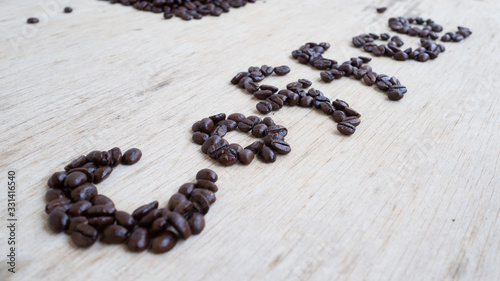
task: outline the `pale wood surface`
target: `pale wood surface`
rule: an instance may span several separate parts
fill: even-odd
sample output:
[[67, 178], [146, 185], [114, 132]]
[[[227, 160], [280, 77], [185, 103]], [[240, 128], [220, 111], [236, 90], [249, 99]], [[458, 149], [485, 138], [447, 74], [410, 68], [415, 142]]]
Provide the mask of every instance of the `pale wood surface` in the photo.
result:
[[[499, 24], [499, 1], [334, 1], [261, 1], [217, 18], [209, 17], [199, 21], [164, 20], [161, 16], [99, 1], [39, 1], [57, 5], [46, 10], [36, 1], [9, 1], [0, 9], [1, 49], [0, 105], [1, 113], [0, 159], [2, 178], [13, 168], [18, 174], [18, 274], [6, 275], [6, 231], [2, 226], [2, 257], [0, 279], [17, 280], [455, 280], [498, 280], [500, 276], [500, 171]], [[108, 149], [114, 146], [123, 148], [140, 147], [144, 158], [135, 166], [117, 168], [106, 182], [99, 185], [99, 191], [111, 197], [119, 209], [131, 211], [142, 204], [158, 199], [163, 205], [182, 183], [193, 180], [197, 170], [209, 166], [220, 176], [218, 199], [207, 216], [205, 232], [177, 245], [172, 252], [162, 255], [127, 253], [122, 246], [95, 245], [87, 251], [74, 248], [67, 235], [54, 235], [47, 229], [44, 196], [48, 176], [74, 158], [95, 149]], [[286, 108], [272, 115], [276, 122], [287, 126], [293, 151], [270, 166], [257, 161], [248, 166], [219, 167], [191, 142], [191, 123], [218, 112], [256, 114], [256, 100], [228, 83], [233, 75], [251, 65], [289, 65], [293, 71], [285, 78], [273, 77], [264, 81], [281, 87], [298, 78], [309, 78], [329, 97], [345, 99], [364, 116], [357, 132], [351, 138], [339, 135], [332, 120], [320, 112], [301, 108]], [[432, 18], [450, 32], [459, 24], [473, 29], [473, 35], [459, 44], [448, 43], [446, 52], [434, 61], [423, 64], [376, 58], [370, 63], [376, 72], [397, 76], [410, 90], [402, 101], [392, 103], [382, 93], [348, 78], [329, 84], [319, 83], [319, 72], [293, 61], [289, 53], [307, 41], [329, 41], [333, 46], [324, 56], [342, 61], [365, 53], [350, 46], [351, 37], [364, 32], [386, 32], [389, 16], [420, 16]], [[252, 138], [236, 132], [227, 136], [230, 141], [250, 143]], [[26, 17], [42, 15], [39, 25], [25, 25]], [[75, 8], [72, 14], [61, 14], [64, 2]], [[390, 6], [386, 14], [376, 14], [375, 6]], [[6, 203], [0, 207], [3, 226], [6, 216]], [[408, 45], [416, 41], [403, 36]], [[4, 203], [6, 188], [0, 192]]]

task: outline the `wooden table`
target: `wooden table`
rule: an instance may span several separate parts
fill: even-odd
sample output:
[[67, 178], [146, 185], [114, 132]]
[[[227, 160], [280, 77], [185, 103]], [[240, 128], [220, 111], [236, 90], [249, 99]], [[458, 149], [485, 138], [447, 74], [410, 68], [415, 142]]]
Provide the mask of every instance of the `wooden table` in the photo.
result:
[[[462, 280], [500, 280], [500, 159], [499, 8], [499, 1], [375, 1], [376, 5], [361, 1], [261, 1], [217, 18], [211, 16], [200, 21], [163, 20], [162, 16], [100, 1], [9, 1], [4, 1], [0, 14], [2, 74], [0, 80], [1, 105], [1, 170], [5, 183], [9, 169], [17, 173], [17, 262], [15, 274], [6, 273], [7, 229], [3, 225], [1, 280]], [[204, 233], [179, 243], [171, 252], [161, 255], [128, 253], [123, 246], [111, 246], [97, 243], [88, 251], [75, 248], [67, 235], [51, 233], [46, 224], [44, 193], [48, 177], [78, 155], [115, 146], [123, 148], [139, 147], [144, 157], [136, 166], [118, 166], [108, 180], [99, 185], [99, 192], [112, 198], [118, 209], [130, 211], [147, 202], [158, 200], [162, 207], [182, 183], [193, 181], [196, 171], [207, 166], [219, 174], [217, 201], [207, 216]], [[222, 167], [206, 156], [191, 140], [191, 123], [219, 112], [256, 114], [257, 99], [228, 83], [235, 73], [262, 64], [291, 66], [292, 72], [286, 77], [269, 77], [265, 83], [282, 87], [299, 78], [308, 78], [331, 99], [344, 99], [362, 114], [362, 123], [352, 137], [339, 135], [331, 118], [317, 110], [289, 107], [270, 114], [277, 123], [287, 126], [293, 152], [268, 165], [256, 160], [248, 166]], [[393, 103], [381, 92], [348, 78], [328, 84], [319, 81], [319, 71], [294, 61], [289, 53], [306, 42], [329, 41], [333, 47], [324, 54], [341, 62], [366, 53], [351, 46], [351, 37], [366, 32], [389, 32], [387, 21], [390, 16], [420, 16], [433, 19], [451, 32], [459, 25], [470, 27], [474, 35], [459, 43], [445, 43], [447, 51], [429, 63], [399, 62], [386, 58], [374, 58], [370, 64], [376, 72], [397, 76], [408, 89], [405, 99]], [[253, 137], [240, 133], [229, 133], [229, 142], [252, 143]], [[1, 217], [6, 224], [7, 189], [3, 187]], [[29, 16], [41, 17], [38, 25], [24, 24]], [[409, 46], [416, 46], [417, 39], [402, 36]], [[70, 14], [62, 13], [64, 2], [75, 10]], [[385, 14], [375, 13], [378, 6], [389, 6]]]

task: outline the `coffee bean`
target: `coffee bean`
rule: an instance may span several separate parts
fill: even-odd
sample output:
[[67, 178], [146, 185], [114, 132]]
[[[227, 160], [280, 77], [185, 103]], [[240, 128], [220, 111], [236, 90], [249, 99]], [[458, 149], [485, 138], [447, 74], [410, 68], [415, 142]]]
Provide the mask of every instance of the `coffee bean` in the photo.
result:
[[268, 76], [272, 74], [274, 70], [274, 68], [270, 66], [266, 65], [262, 65], [260, 69], [260, 70], [263, 74], [264, 76]]
[[222, 138], [220, 136], [214, 135], [215, 136], [210, 136], [203, 144], [201, 149], [203, 153], [207, 153], [209, 147], [213, 145], [213, 144], [217, 144], [221, 142], [222, 142]]
[[51, 230], [57, 233], [59, 233], [67, 229], [69, 223], [69, 219], [67, 214], [63, 211], [59, 210], [55, 210], [49, 214], [48, 219], [48, 225]]
[[276, 93], [278, 90], [278, 88], [274, 86], [268, 85], [261, 85], [260, 88], [260, 90], [268, 90], [272, 92], [272, 93]]
[[80, 172], [72, 172], [74, 173], [70, 173], [66, 178], [64, 182], [64, 186], [68, 188], [74, 188], [81, 185], [87, 181], [87, 177], [84, 173]]
[[28, 24], [35, 24], [39, 22], [39, 19], [38, 18], [30, 17], [32, 18], [28, 18], [27, 21]]
[[177, 194], [172, 195], [169, 200], [168, 203], [168, 210], [173, 211], [178, 204], [182, 202], [187, 200], [186, 196], [184, 194], [180, 193], [175, 193]]
[[355, 110], [349, 107], [345, 107], [344, 109], [344, 113], [345, 112], [347, 116], [353, 116], [360, 117], [361, 115]]
[[179, 213], [179, 214], [184, 215], [193, 211], [194, 206], [192, 202], [190, 201], [184, 201], [180, 203], [179, 203], [174, 210], [174, 212]]
[[236, 122], [232, 120], [224, 120], [219, 122], [215, 125], [219, 126], [223, 126], [222, 125], [226, 126], [228, 132], [235, 130], [237, 127], [237, 122]]
[[246, 84], [252, 82], [254, 82], [250, 76], [246, 77], [244, 77], [239, 80], [238, 85], [239, 87], [243, 89], [245, 85]]
[[238, 153], [238, 158], [241, 163], [245, 165], [247, 165], [252, 162], [254, 158], [254, 152], [248, 149], [244, 149]]
[[195, 142], [197, 144], [201, 145], [208, 139], [209, 135], [205, 133], [199, 132], [195, 132], [192, 137], [193, 142]]
[[335, 78], [333, 74], [329, 71], [325, 71], [320, 73], [320, 76], [322, 80], [323, 81], [328, 83], [333, 81], [334, 79], [335, 81]]
[[193, 203], [194, 208], [202, 214], [206, 214], [209, 210], [210, 206], [210, 203], [206, 196], [200, 193], [194, 193], [191, 197], [190, 199]]
[[340, 122], [339, 124], [338, 122], [337, 128], [339, 132], [345, 135], [351, 135], [355, 132], [356, 128], [355, 126], [349, 123], [344, 122]]
[[399, 61], [404, 61], [408, 59], [409, 59], [409, 57], [407, 53], [399, 51], [394, 54], [394, 58]]
[[203, 118], [200, 122], [200, 131], [209, 134], [214, 130], [215, 126], [215, 125], [212, 119], [208, 118]]
[[87, 210], [93, 205], [88, 201], [86, 200], [82, 200], [75, 203], [68, 209], [68, 213], [73, 217], [82, 216], [86, 215]]
[[70, 7], [65, 7], [64, 9], [64, 13], [70, 13], [74, 10]]
[[147, 229], [143, 227], [139, 227], [135, 229], [134, 229], [130, 235], [127, 242], [127, 246], [130, 251], [135, 252], [140, 252], [145, 250], [149, 247], [150, 241], [150, 235]]
[[[215, 194], [211, 191], [206, 189], [201, 189], [197, 188], [192, 192], [191, 197], [197, 195], [197, 194], [201, 194], [202, 195], [208, 200], [209, 204], [213, 204], [216, 200]], [[189, 198], [191, 199], [193, 198]]]
[[274, 151], [269, 147], [266, 146], [260, 151], [259, 155], [264, 163], [272, 163], [276, 161], [276, 155]]
[[215, 185], [215, 183], [209, 180], [202, 179], [198, 179], [196, 185], [197, 188], [200, 188], [209, 190], [215, 193], [216, 191], [217, 193], [218, 189], [217, 185]]
[[110, 165], [112, 167], [114, 167], [120, 164], [122, 160], [122, 154], [121, 150], [117, 147], [115, 147], [108, 151], [108, 152], [111, 156], [111, 160], [112, 158]]
[[64, 182], [68, 174], [64, 171], [60, 171], [53, 174], [48, 180], [48, 186], [52, 188], [64, 188]]
[[335, 110], [332, 115], [335, 122], [342, 122], [346, 117], [346, 115], [344, 111], [340, 110]]
[[177, 237], [174, 232], [168, 231], [166, 231], [159, 234], [154, 238], [153, 239], [151, 243], [151, 251], [158, 254], [167, 252], [174, 248], [177, 242]]
[[291, 150], [290, 146], [287, 142], [283, 141], [272, 141], [270, 144], [270, 146], [273, 150], [279, 154], [287, 154], [291, 152]]
[[416, 59], [420, 62], [425, 62], [429, 60], [430, 58], [430, 56], [426, 53], [422, 53], [418, 55], [418, 59]]
[[101, 239], [103, 243], [110, 244], [122, 244], [127, 239], [129, 234], [128, 230], [124, 227], [120, 225], [110, 225], [105, 228], [103, 232], [102, 237]]
[[97, 195], [97, 190], [95, 186], [93, 184], [89, 183], [84, 183], [71, 191], [71, 199], [75, 202], [82, 200], [92, 201], [93, 197]]
[[68, 171], [73, 169], [76, 168], [83, 166], [87, 161], [86, 157], [82, 155], [82, 156], [79, 157], [75, 159], [67, 165], [64, 168], [65, 171]]
[[179, 188], [178, 193], [184, 194], [187, 197], [189, 197], [191, 193], [195, 188], [195, 184], [191, 183], [185, 183]]
[[244, 148], [251, 150], [253, 153], [258, 154], [260, 150], [265, 146], [264, 141], [258, 140], [246, 147]]
[[193, 124], [191, 128], [193, 132], [197, 132], [201, 130], [200, 123], [201, 125], [201, 121], [197, 121], [194, 123]]
[[139, 220], [152, 210], [158, 208], [158, 201], [153, 201], [153, 202], [143, 205], [137, 208], [132, 214], [132, 215], [135, 220]]
[[189, 225], [192, 233], [194, 235], [196, 235], [202, 232], [205, 226], [205, 222], [204, 217], [202, 214], [198, 213], [193, 213], [193, 215], [188, 220]]
[[372, 72], [367, 72], [363, 77], [363, 81], [367, 86], [371, 86], [375, 84], [376, 82], [376, 75]]
[[107, 178], [111, 173], [113, 169], [109, 166], [101, 166], [103, 167], [99, 167], [94, 174], [94, 178], [93, 183], [96, 184], [100, 183], [101, 182]]
[[60, 189], [59, 189], [52, 188], [48, 189], [45, 195], [45, 199], [47, 203], [48, 203], [53, 200], [61, 198], [65, 198], [66, 196], [64, 191]]
[[94, 205], [88, 208], [86, 212], [87, 217], [96, 217], [109, 216], [113, 216], [116, 211], [115, 207], [112, 205], [108, 205]]
[[78, 216], [74, 217], [73, 216], [70, 220], [69, 218], [68, 228], [67, 226], [66, 233], [70, 235], [71, 235], [78, 224], [88, 224], [88, 221], [86, 217], [82, 216]]
[[179, 214], [174, 212], [170, 212], [167, 216], [169, 221], [179, 234], [181, 238], [186, 239], [190, 237], [191, 235], [191, 230], [189, 226], [189, 224], [183, 216]]
[[272, 111], [273, 107], [271, 103], [267, 101], [261, 101], [256, 105], [256, 109], [261, 113], [263, 114], [267, 114]]
[[218, 113], [220, 114], [213, 115], [209, 117], [213, 122], [214, 124], [218, 124], [217, 123], [226, 119], [226, 114], [224, 113]]
[[259, 90], [253, 93], [253, 94], [255, 98], [262, 100], [264, 100], [269, 97], [273, 95], [273, 92], [269, 90]]
[[74, 229], [71, 235], [71, 239], [76, 246], [84, 248], [92, 246], [95, 242], [97, 240], [98, 234], [97, 230], [93, 227], [87, 224], [81, 223], [74, 228]]
[[279, 76], [283, 76], [289, 73], [290, 72], [290, 68], [288, 66], [282, 65], [284, 66], [279, 66], [274, 68], [274, 73]]
[[122, 159], [122, 164], [127, 165], [132, 165], [136, 163], [140, 160], [142, 156], [142, 152], [137, 148], [131, 148], [124, 153]]
[[94, 197], [93, 196], [92, 203], [94, 205], [109, 205], [114, 206], [114, 204], [112, 200], [106, 196], [101, 194], [99, 194]]
[[260, 86], [256, 83], [252, 81], [253, 82], [246, 83], [244, 86], [244, 87], [249, 93], [253, 93], [259, 90]]
[[135, 219], [128, 213], [123, 211], [116, 211], [114, 215], [116, 220], [117, 224], [122, 226], [130, 230], [134, 228], [135, 227], [137, 223]]
[[105, 166], [110, 164], [112, 160], [112, 157], [110, 153], [106, 151], [91, 151], [86, 157], [86, 158], [88, 162], [92, 162], [98, 165]]
[[381, 56], [385, 54], [386, 49], [385, 45], [378, 45], [380, 46], [376, 46], [372, 48], [372, 51], [375, 56]]
[[321, 104], [321, 109], [324, 113], [329, 115], [333, 114], [334, 110], [334, 109], [333, 105], [329, 103], [324, 102], [322, 103]]
[[346, 117], [344, 120], [343, 118], [343, 122], [349, 123], [357, 127], [360, 123], [361, 121], [358, 117], [354, 116], [349, 116], [351, 117]]
[[221, 137], [224, 137], [226, 135], [227, 131], [227, 127], [225, 125], [221, 125], [216, 127], [215, 128], [210, 134], [211, 135], [217, 135]]
[[388, 96], [390, 100], [394, 100], [394, 101], [402, 99], [404, 95], [407, 91], [406, 87], [401, 85], [392, 85], [388, 91]]
[[227, 118], [227, 119], [232, 120], [236, 122], [239, 122], [243, 120], [244, 118], [245, 120], [245, 115], [244, 115], [240, 113], [234, 113], [230, 115]]
[[208, 169], [203, 169], [199, 171], [198, 171], [196, 175], [196, 179], [199, 180], [206, 180], [210, 181], [214, 183], [216, 182], [218, 178], [216, 173], [212, 170]]
[[253, 128], [254, 124], [250, 119], [246, 118], [239, 122], [238, 123], [238, 128], [243, 132], [248, 132]]
[[279, 125], [272, 125], [274, 126], [269, 126], [265, 131], [265, 135], [274, 134], [278, 134], [284, 137], [286, 136], [288, 132], [286, 127]]
[[59, 210], [65, 212], [70, 209], [70, 207], [74, 204], [72, 204], [70, 199], [65, 197], [62, 198], [54, 199], [47, 204], [45, 208], [45, 212], [48, 214], [56, 210]]
[[138, 224], [139, 226], [149, 228], [155, 220], [167, 214], [168, 214], [169, 211], [167, 209], [163, 208], [161, 209], [155, 209], [151, 211], [138, 221]]
[[93, 227], [99, 232], [100, 232], [108, 226], [111, 225], [113, 225], [115, 221], [114, 217], [110, 216], [103, 216], [101, 217], [92, 217], [88, 218], [88, 224]]
[[168, 218], [166, 215], [155, 220], [151, 226], [149, 230], [151, 235], [155, 236], [159, 234], [165, 230], [169, 225]]
[[384, 13], [387, 9], [387, 7], [379, 7], [381, 8], [377, 8], [376, 11], [379, 13]]

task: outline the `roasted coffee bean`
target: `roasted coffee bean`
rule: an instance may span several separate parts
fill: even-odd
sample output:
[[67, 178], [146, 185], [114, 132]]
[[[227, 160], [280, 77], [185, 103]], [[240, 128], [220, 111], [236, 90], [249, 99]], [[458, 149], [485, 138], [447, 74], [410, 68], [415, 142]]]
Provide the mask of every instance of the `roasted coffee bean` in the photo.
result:
[[201, 130], [201, 121], [195, 121], [197, 122], [193, 123], [192, 128], [191, 128], [193, 132], [197, 132]]
[[180, 193], [175, 193], [177, 194], [172, 195], [168, 202], [168, 210], [173, 211], [178, 204], [182, 202], [187, 200], [186, 196], [184, 194]]
[[61, 198], [65, 198], [66, 196], [64, 191], [60, 189], [59, 189], [52, 188], [48, 189], [45, 195], [45, 199], [47, 203], [51, 202], [53, 200]]
[[174, 210], [174, 212], [178, 213], [182, 215], [192, 212], [192, 211], [194, 207], [193, 203], [190, 201], [184, 201], [180, 203], [179, 203]]
[[201, 149], [203, 153], [207, 153], [209, 147], [215, 144], [218, 144], [222, 142], [223, 140], [220, 136], [214, 135], [215, 136], [210, 136], [203, 144]]
[[151, 246], [151, 251], [154, 253], [159, 254], [167, 252], [174, 248], [177, 242], [177, 237], [174, 232], [168, 231], [164, 231], [156, 236], [156, 237], [152, 239]]
[[227, 152], [228, 152], [229, 146], [228, 148], [229, 145], [226, 140], [222, 139], [221, 140], [221, 141], [217, 143], [215, 143], [207, 149], [207, 153], [209, 157], [216, 160], [223, 154]]
[[199, 132], [195, 132], [192, 137], [193, 142], [195, 142], [197, 144], [201, 145], [208, 139], [209, 135], [205, 133]]
[[248, 149], [244, 149], [239, 152], [238, 153], [238, 158], [241, 163], [245, 165], [247, 165], [252, 162], [254, 158], [254, 152]]
[[262, 121], [262, 119], [256, 116], [252, 115], [250, 116], [248, 116], [247, 119], [251, 120], [253, 122], [254, 126], [260, 124]]
[[153, 201], [153, 202], [143, 205], [139, 207], [132, 213], [132, 217], [136, 220], [139, 220], [151, 211], [158, 208], [158, 201]]
[[181, 186], [178, 191], [178, 193], [184, 194], [187, 197], [189, 197], [192, 192], [195, 188], [196, 187], [195, 184], [191, 183], [186, 183], [182, 185]]
[[253, 82], [255, 81], [251, 79], [253, 78], [247, 77], [243, 77], [243, 78], [239, 80], [238, 85], [240, 88], [244, 88], [244, 85], [251, 82]]
[[388, 96], [390, 100], [394, 100], [394, 101], [402, 99], [404, 95], [407, 91], [406, 87], [401, 85], [392, 85], [388, 91]]
[[332, 104], [336, 110], [343, 110], [347, 107], [349, 107], [349, 104], [342, 100], [336, 99], [336, 100], [332, 102]]
[[86, 217], [82, 216], [75, 216], [77, 217], [72, 217], [69, 221], [68, 226], [65, 232], [70, 235], [72, 234], [77, 225], [82, 223], [84, 224], [88, 224], [88, 221]]
[[69, 220], [68, 216], [64, 211], [60, 210], [55, 210], [49, 214], [48, 219], [48, 225], [51, 230], [57, 233], [59, 233], [67, 229], [67, 228], [69, 224]]
[[143, 227], [139, 227], [135, 229], [134, 229], [130, 235], [127, 242], [127, 246], [130, 251], [135, 252], [140, 252], [145, 250], [149, 247], [150, 241], [150, 235], [147, 229]]
[[52, 188], [64, 188], [64, 182], [67, 176], [67, 172], [63, 171], [61, 171], [53, 174], [48, 180], [48, 186]]
[[259, 155], [264, 163], [272, 163], [276, 161], [276, 154], [271, 148], [266, 146], [260, 151]]
[[109, 216], [113, 216], [116, 211], [115, 207], [112, 205], [93, 205], [87, 209], [86, 215], [89, 217]]
[[329, 71], [325, 71], [320, 73], [320, 76], [322, 80], [323, 81], [328, 83], [333, 81], [334, 79], [335, 81], [335, 78], [333, 74]]
[[276, 93], [278, 90], [278, 88], [274, 86], [268, 85], [261, 85], [260, 88], [260, 90], [267, 90], [273, 92], [271, 93]]
[[[87, 182], [93, 182], [94, 180], [94, 174], [97, 169], [96, 167], [90, 167], [90, 165], [87, 167], [83, 166], [78, 168], [71, 169], [68, 173], [69, 174], [76, 172], [80, 172], [84, 173], [87, 177]], [[92, 164], [94, 163], [90, 162], [86, 164]]]
[[387, 9], [387, 7], [379, 7], [381, 8], [377, 8], [376, 11], [379, 13], [384, 13]]
[[213, 204], [216, 200], [215, 194], [211, 191], [206, 189], [201, 189], [197, 188], [192, 192], [190, 200], [191, 198], [192, 200], [192, 196], [199, 194], [203, 195], [208, 200], [209, 204]]
[[304, 96], [306, 97], [300, 98], [299, 105], [299, 106], [304, 107], [311, 107], [313, 104], [314, 98], [313, 98], [309, 96]]
[[282, 65], [284, 66], [279, 66], [274, 68], [274, 73], [279, 76], [283, 76], [289, 73], [290, 72], [290, 68], [288, 66]]
[[244, 148], [251, 150], [253, 153], [258, 154], [259, 151], [263, 148], [265, 144], [264, 141], [260, 140], [258, 140], [246, 147]]
[[346, 115], [344, 111], [340, 110], [335, 110], [332, 115], [335, 122], [342, 122], [346, 117]]
[[274, 111], [281, 109], [284, 105], [285, 101], [284, 100], [281, 96], [277, 95], [273, 95], [267, 99], [266, 100], [272, 104], [273, 108]]
[[101, 194], [99, 194], [94, 197], [93, 196], [92, 203], [94, 205], [109, 205], [114, 206], [114, 204], [112, 200], [106, 196]]
[[302, 83], [296, 82], [292, 82], [288, 84], [287, 83], [286, 88], [289, 90], [293, 91], [299, 89], [303, 87]]
[[388, 91], [390, 86], [391, 86], [393, 85], [389, 82], [384, 80], [381, 80], [376, 83], [376, 84], [379, 89], [383, 91]]
[[65, 7], [64, 9], [64, 13], [70, 13], [74, 10], [70, 7]]
[[246, 83], [244, 86], [244, 87], [249, 93], [253, 93], [259, 90], [260, 86], [256, 83], [252, 81], [253, 82]]
[[209, 117], [213, 122], [214, 124], [218, 124], [217, 123], [226, 119], [226, 114], [224, 113], [218, 113], [220, 114], [213, 115]]
[[155, 209], [151, 211], [138, 221], [138, 225], [144, 227], [149, 228], [156, 219], [162, 217], [164, 214], [168, 214], [169, 211], [166, 209]]
[[337, 128], [339, 132], [345, 135], [351, 135], [355, 132], [356, 128], [355, 126], [349, 123], [344, 122], [340, 122], [339, 124], [338, 122]]
[[96, 229], [89, 225], [84, 223], [79, 223], [74, 229], [71, 235], [71, 239], [76, 246], [84, 248], [89, 247], [93, 245], [97, 239], [98, 235], [98, 233]]
[[380, 46], [376, 46], [372, 48], [372, 51], [375, 56], [380, 56], [384, 55], [386, 50], [385, 45], [378, 45]]
[[274, 68], [270, 66], [266, 65], [262, 65], [260, 69], [260, 70], [264, 76], [268, 76], [272, 74], [274, 70]]
[[425, 62], [429, 60], [430, 58], [430, 56], [426, 53], [422, 53], [418, 55], [418, 59], [416, 59], [420, 62]]
[[206, 180], [210, 181], [214, 183], [216, 182], [218, 178], [216, 173], [212, 170], [208, 169], [203, 169], [199, 171], [198, 171], [196, 175], [196, 179], [199, 180]]
[[82, 156], [79, 157], [75, 159], [70, 163], [64, 167], [64, 170], [67, 171], [83, 166], [87, 161], [86, 157], [82, 155]]
[[254, 124], [250, 119], [246, 118], [239, 122], [238, 123], [238, 128], [243, 132], [248, 132], [253, 128]]
[[60, 210], [64, 212], [65, 212], [70, 209], [70, 207], [74, 204], [72, 204], [70, 199], [65, 197], [62, 198], [54, 199], [47, 204], [45, 208], [45, 212], [48, 214], [56, 210]]
[[190, 200], [192, 201], [194, 209], [203, 214], [205, 214], [209, 211], [210, 205], [210, 203], [206, 196], [200, 193], [195, 193], [191, 196]]
[[209, 190], [215, 193], [216, 191], [217, 193], [218, 189], [217, 185], [215, 185], [215, 183], [209, 180], [202, 179], [198, 179], [196, 185], [197, 188], [200, 188]]
[[122, 160], [122, 153], [120, 149], [121, 148], [115, 147], [108, 151], [108, 152], [111, 156], [111, 161], [110, 166], [113, 167], [114, 167], [120, 164]]
[[194, 235], [196, 235], [202, 232], [205, 226], [205, 222], [204, 217], [202, 214], [198, 213], [193, 213], [193, 215], [188, 220], [189, 225], [192, 233]]
[[105, 166], [110, 164], [112, 160], [112, 157], [110, 153], [106, 151], [91, 151], [86, 157], [86, 158], [88, 162], [92, 162], [98, 165]]
[[189, 224], [183, 216], [179, 214], [174, 212], [170, 212], [167, 216], [169, 221], [179, 234], [181, 238], [186, 239], [190, 237], [191, 235], [191, 230], [189, 226]]
[[72, 172], [74, 173], [70, 173], [66, 178], [64, 182], [65, 187], [70, 188], [74, 188], [81, 185], [87, 181], [87, 177], [84, 173], [80, 172]]
[[286, 127], [279, 125], [272, 125], [274, 126], [269, 126], [265, 131], [265, 135], [274, 134], [278, 134], [284, 137], [286, 136], [288, 132]]
[[256, 108], [260, 113], [265, 114], [266, 114], [272, 111], [273, 107], [271, 103], [267, 101], [260, 101], [256, 106]]
[[344, 113], [345, 112], [347, 116], [353, 116], [360, 117], [361, 115], [355, 110], [349, 107], [345, 107], [344, 109]]
[[321, 109], [324, 113], [329, 115], [333, 114], [334, 110], [333, 105], [329, 103], [324, 102], [322, 103], [321, 104]]
[[221, 125], [219, 126], [218, 126], [214, 129], [210, 135], [217, 135], [221, 137], [224, 137], [226, 135], [227, 131], [227, 127], [225, 125]]
[[360, 123], [361, 121], [358, 117], [354, 116], [352, 116], [344, 118], [343, 122], [349, 123], [357, 127]]
[[103, 243], [110, 244], [122, 244], [127, 239], [129, 234], [128, 230], [124, 227], [119, 225], [110, 225], [105, 228], [102, 235], [101, 240]]
[[142, 151], [137, 148], [131, 148], [124, 153], [122, 159], [122, 164], [127, 165], [132, 165], [136, 163], [140, 160], [142, 156]]
[[129, 213], [122, 211], [116, 211], [114, 215], [115, 218], [118, 225], [120, 225], [127, 229], [132, 229], [136, 226], [137, 222], [136, 221]]
[[168, 218], [166, 215], [155, 220], [151, 226], [149, 230], [151, 235], [155, 236], [159, 234], [165, 230], [169, 225]]
[[375, 84], [376, 82], [376, 76], [373, 72], [369, 72], [363, 76], [363, 80], [364, 82], [367, 86], [371, 86]]
[[287, 154], [291, 152], [291, 150], [290, 146], [287, 142], [283, 141], [272, 141], [270, 144], [270, 146], [276, 153], [281, 154]]
[[228, 132], [235, 130], [237, 127], [237, 122], [236, 122], [232, 120], [224, 120], [217, 123], [217, 126], [221, 126], [222, 125], [226, 126]]
[[215, 126], [215, 125], [212, 119], [208, 118], [203, 118], [200, 122], [200, 131], [205, 133], [209, 134], [214, 130]]
[[82, 200], [75, 203], [68, 209], [68, 213], [73, 217], [82, 216], [86, 215], [87, 211], [92, 205], [89, 201], [85, 200]]
[[407, 53], [401, 51], [394, 53], [394, 58], [399, 61], [404, 61], [408, 59], [409, 59], [409, 57]]
[[30, 17], [32, 18], [28, 18], [27, 21], [28, 24], [35, 24], [39, 22], [39, 19], [38, 18]]
[[103, 167], [99, 167], [94, 174], [94, 179], [93, 183], [96, 184], [100, 183], [101, 182], [107, 178], [111, 173], [113, 169], [109, 166], [101, 166]]
[[92, 201], [93, 197], [97, 195], [97, 190], [95, 186], [93, 184], [89, 183], [84, 183], [71, 191], [71, 199], [75, 202], [82, 200]]
[[321, 104], [324, 103], [330, 103], [330, 101], [327, 97], [321, 96], [316, 96], [314, 99], [313, 104], [315, 108], [320, 109], [321, 109]]
[[268, 127], [267, 125], [263, 124], [259, 124], [255, 126], [254, 126], [252, 130], [252, 135], [258, 138], [260, 138], [264, 137], [265, 133], [265, 131]]
[[273, 95], [273, 92], [269, 90], [259, 90], [253, 93], [253, 94], [255, 98], [262, 100], [264, 100], [269, 97]]
[[100, 232], [105, 228], [110, 225], [113, 225], [115, 221], [115, 218], [111, 216], [103, 216], [101, 217], [92, 217], [88, 218], [88, 224], [95, 228], [98, 232]]

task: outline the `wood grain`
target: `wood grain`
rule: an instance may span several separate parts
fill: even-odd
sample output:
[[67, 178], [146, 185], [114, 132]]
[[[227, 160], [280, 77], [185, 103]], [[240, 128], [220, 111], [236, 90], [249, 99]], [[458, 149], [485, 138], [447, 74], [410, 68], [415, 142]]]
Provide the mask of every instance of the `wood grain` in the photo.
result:
[[[2, 121], [0, 127], [0, 163], [3, 176], [12, 168], [18, 173], [18, 273], [8, 274], [2, 261], [1, 280], [434, 280], [498, 280], [500, 273], [500, 157], [499, 36], [499, 1], [358, 1], [261, 1], [215, 18], [184, 22], [99, 1], [4, 1], [0, 14], [1, 66], [0, 89]], [[213, 168], [220, 176], [218, 199], [206, 217], [207, 227], [203, 233], [177, 245], [175, 249], [163, 255], [128, 253], [123, 246], [109, 246], [98, 243], [88, 250], [76, 249], [66, 235], [54, 235], [47, 229], [44, 196], [47, 178], [75, 157], [95, 149], [108, 149], [116, 145], [122, 148], [140, 147], [144, 158], [134, 166], [117, 168], [108, 180], [98, 186], [100, 192], [113, 198], [118, 209], [131, 211], [143, 203], [158, 199], [163, 205], [182, 183], [192, 181], [199, 168]], [[293, 151], [270, 166], [257, 161], [248, 166], [221, 167], [205, 156], [191, 140], [190, 127], [196, 120], [220, 112], [254, 114], [257, 101], [228, 82], [236, 72], [259, 64], [289, 65], [293, 71], [286, 77], [270, 77], [264, 82], [281, 87], [299, 78], [311, 79], [328, 97], [344, 99], [362, 114], [362, 123], [351, 138], [337, 134], [333, 120], [317, 111], [300, 108], [286, 108], [271, 115], [278, 123], [287, 126]], [[410, 89], [402, 101], [391, 102], [379, 91], [348, 78], [329, 84], [319, 82], [319, 72], [293, 61], [289, 53], [307, 41], [328, 41], [333, 46], [324, 56], [342, 61], [365, 53], [351, 46], [351, 37], [364, 32], [388, 32], [387, 19], [392, 16], [420, 16], [433, 19], [451, 32], [459, 25], [470, 27], [474, 34], [462, 42], [445, 44], [447, 50], [436, 60], [423, 64], [375, 57], [370, 64], [376, 72], [396, 76]], [[248, 144], [253, 138], [233, 132], [227, 139]], [[29, 16], [40, 16], [40, 24], [29, 26], [24, 23]], [[386, 14], [376, 14], [375, 7], [388, 6]], [[73, 6], [73, 14], [62, 14], [63, 6]], [[6, 221], [6, 204], [1, 204], [1, 220]], [[403, 37], [410, 47], [418, 41]], [[1, 244], [6, 248], [4, 227]]]

